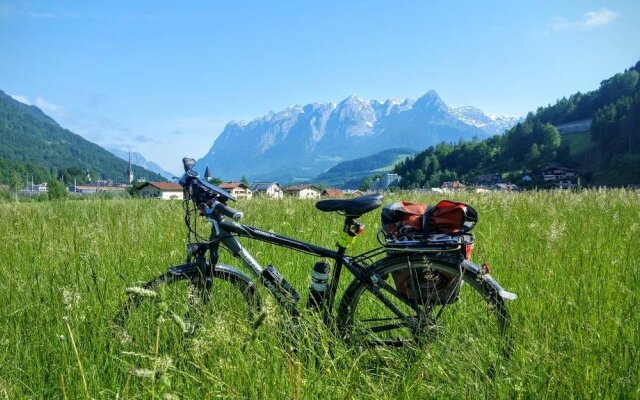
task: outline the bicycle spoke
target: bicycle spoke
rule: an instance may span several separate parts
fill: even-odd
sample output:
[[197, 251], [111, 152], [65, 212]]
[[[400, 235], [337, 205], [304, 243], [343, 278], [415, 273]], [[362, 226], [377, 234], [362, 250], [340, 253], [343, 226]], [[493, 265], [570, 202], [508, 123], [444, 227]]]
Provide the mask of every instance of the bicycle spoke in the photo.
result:
[[[508, 312], [498, 297], [484, 293], [471, 276], [465, 276], [458, 268], [444, 264], [435, 264], [418, 257], [414, 259], [399, 258], [380, 267], [375, 276], [386, 277], [377, 285], [385, 298], [376, 297], [366, 285], [355, 283], [347, 290], [339, 311], [339, 326], [344, 338], [359, 343], [431, 343], [443, 346], [440, 354], [447, 354], [469, 358], [469, 363], [482, 350], [489, 354], [510, 354], [510, 344]], [[385, 302], [391, 302], [400, 312], [403, 317], [398, 316]], [[453, 349], [461, 349], [455, 353], [448, 353]]]

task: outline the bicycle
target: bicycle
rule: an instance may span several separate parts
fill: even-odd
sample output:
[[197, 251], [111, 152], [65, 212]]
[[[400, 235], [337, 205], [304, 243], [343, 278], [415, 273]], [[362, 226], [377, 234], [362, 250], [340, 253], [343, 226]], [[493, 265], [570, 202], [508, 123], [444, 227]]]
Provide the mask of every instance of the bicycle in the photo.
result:
[[[318, 314], [325, 323], [335, 327], [339, 337], [350, 343], [363, 346], [419, 344], [439, 340], [449, 340], [453, 343], [470, 336], [489, 343], [492, 350], [508, 358], [512, 350], [511, 319], [504, 301], [516, 299], [516, 295], [503, 289], [491, 275], [488, 266], [475, 264], [469, 258], [473, 242], [467, 237], [444, 236], [428, 241], [387, 243], [359, 255], [349, 256], [347, 250], [364, 228], [357, 218], [381, 206], [382, 196], [377, 194], [348, 199], [320, 200], [315, 207], [324, 212], [338, 212], [344, 216], [343, 227], [335, 250], [241, 224], [243, 213], [226, 205], [234, 196], [203, 179], [193, 170], [194, 159], [183, 158], [184, 174], [178, 183], [184, 187], [185, 221], [189, 232], [186, 263], [173, 267], [140, 287], [129, 289], [127, 299], [116, 319], [125, 332], [133, 326], [140, 330], [139, 334], [149, 339], [156, 332], [150, 327], [152, 318], [174, 319], [181, 328], [179, 334], [193, 332], [194, 326], [185, 321], [197, 310], [215, 308], [221, 313], [242, 309], [238, 316], [252, 319], [257, 326], [265, 315], [261, 311], [263, 302], [256, 282], [262, 283], [295, 322], [303, 311], [299, 293], [273, 265], [262, 267], [237, 238], [243, 238], [260, 241], [334, 261], [332, 266], [320, 261], [314, 265], [307, 308]], [[218, 264], [220, 247], [230, 251], [236, 259], [240, 259], [251, 275], [232, 266]], [[353, 280], [346, 289], [334, 313], [337, 290], [344, 268], [353, 275]], [[199, 236], [194, 226], [196, 213], [203, 216], [212, 224], [209, 238]], [[161, 290], [184, 296], [172, 304], [155, 300]], [[129, 322], [136, 315], [143, 321], [137, 324]], [[177, 313], [173, 307], [182, 307]], [[147, 308], [135, 313], [146, 304]]]

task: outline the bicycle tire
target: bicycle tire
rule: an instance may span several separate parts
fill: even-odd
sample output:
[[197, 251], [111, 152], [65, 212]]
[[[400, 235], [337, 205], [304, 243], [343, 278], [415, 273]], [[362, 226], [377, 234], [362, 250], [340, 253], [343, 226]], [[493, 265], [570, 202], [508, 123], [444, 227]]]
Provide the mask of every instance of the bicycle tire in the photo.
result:
[[[474, 341], [481, 341], [489, 354], [509, 358], [513, 348], [509, 313], [502, 298], [484, 285], [479, 277], [457, 265], [419, 255], [386, 257], [371, 267], [374, 274], [380, 281], [379, 289], [407, 318], [403, 321], [361, 282], [355, 279], [346, 290], [338, 309], [337, 322], [338, 330], [343, 339], [354, 344], [367, 345], [388, 345], [395, 346], [431, 344], [465, 351], [474, 346]], [[451, 283], [458, 285], [456, 290], [435, 290], [435, 285], [429, 290], [423, 290], [420, 281], [415, 278], [436, 273], [447, 277]], [[393, 278], [394, 273], [405, 272], [411, 287], [421, 287], [415, 292], [419, 296], [409, 296], [399, 288]], [[449, 298], [438, 298], [438, 293], [448, 293]]]
[[213, 269], [210, 277], [202, 277], [191, 274], [179, 274], [171, 270], [154, 278], [143, 285], [127, 289], [127, 298], [118, 312], [114, 321], [121, 335], [121, 342], [130, 344], [130, 350], [140, 353], [169, 351], [172, 346], [181, 346], [183, 339], [191, 337], [208, 326], [237, 332], [239, 326], [250, 328], [250, 322], [261, 310], [259, 295], [255, 285], [250, 279], [230, 266], [218, 265]]

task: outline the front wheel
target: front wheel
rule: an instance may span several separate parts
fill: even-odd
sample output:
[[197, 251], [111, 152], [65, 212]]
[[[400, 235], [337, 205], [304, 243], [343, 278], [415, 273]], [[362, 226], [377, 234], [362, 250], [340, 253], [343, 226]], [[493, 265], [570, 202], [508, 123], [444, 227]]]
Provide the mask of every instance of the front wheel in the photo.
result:
[[115, 323], [124, 345], [131, 351], [144, 354], [157, 354], [181, 349], [184, 344], [184, 339], [201, 332], [210, 332], [216, 335], [237, 333], [242, 330], [251, 329], [248, 320], [257, 315], [260, 309], [260, 304], [257, 290], [252, 280], [240, 271], [228, 266], [218, 265], [211, 271], [210, 276], [202, 276], [194, 264], [186, 264], [172, 269], [141, 286], [128, 288], [126, 301], [116, 316]]
[[509, 313], [501, 297], [484, 285], [477, 275], [459, 265], [433, 260], [419, 255], [386, 257], [371, 267], [376, 289], [371, 288], [356, 279], [347, 289], [339, 307], [337, 322], [339, 331], [344, 339], [351, 343], [363, 345], [377, 345], [381, 344], [399, 346], [408, 344], [419, 345], [426, 344], [438, 347], [440, 357], [446, 354], [467, 357], [476, 360], [480, 354], [510, 357], [512, 346]]

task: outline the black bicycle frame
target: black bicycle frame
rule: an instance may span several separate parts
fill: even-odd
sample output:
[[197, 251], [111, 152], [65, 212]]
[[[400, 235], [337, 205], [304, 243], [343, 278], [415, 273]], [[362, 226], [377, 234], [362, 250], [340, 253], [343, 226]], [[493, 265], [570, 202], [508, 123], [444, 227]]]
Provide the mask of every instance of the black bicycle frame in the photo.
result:
[[[238, 223], [229, 219], [224, 218], [208, 217], [212, 225], [210, 240], [212, 254], [217, 254], [218, 246], [222, 243], [235, 257], [240, 258], [248, 269], [257, 277], [262, 280], [264, 269], [240, 243], [236, 237], [244, 237], [269, 243], [282, 247], [288, 248], [315, 256], [333, 259], [335, 263], [328, 286], [322, 308], [325, 320], [331, 316], [342, 268], [344, 266], [353, 274], [355, 278], [364, 283], [370, 291], [394, 312], [399, 318], [407, 318], [376, 286], [371, 277], [359, 263], [354, 262], [352, 258], [345, 255], [346, 248], [339, 246], [337, 251], [306, 242]], [[287, 308], [295, 314], [298, 314], [298, 309], [282, 294], [282, 289], [266, 285], [277, 299]], [[212, 265], [216, 264], [218, 260], [212, 260]], [[345, 225], [349, 224], [345, 220]]]

